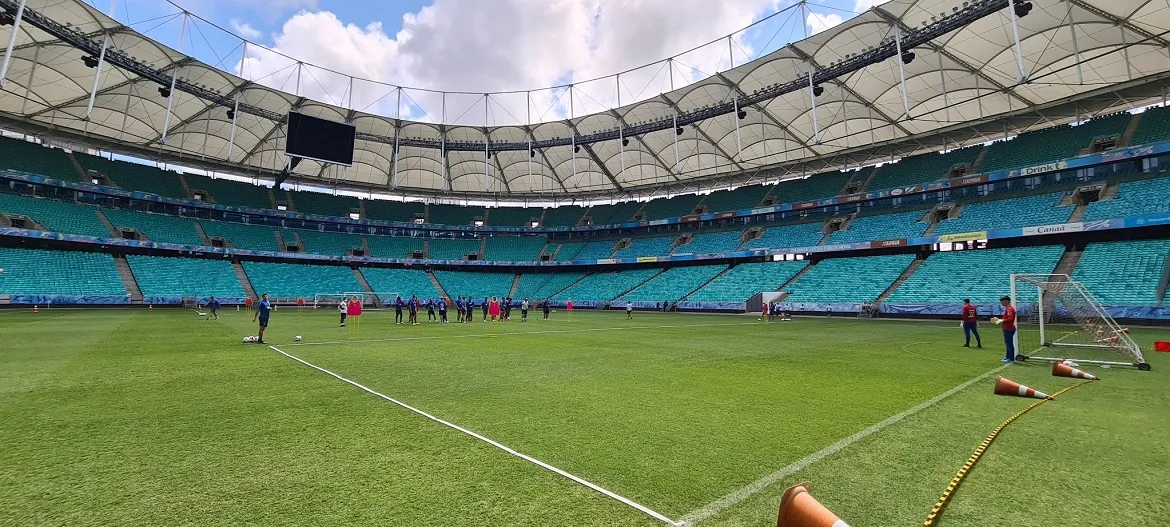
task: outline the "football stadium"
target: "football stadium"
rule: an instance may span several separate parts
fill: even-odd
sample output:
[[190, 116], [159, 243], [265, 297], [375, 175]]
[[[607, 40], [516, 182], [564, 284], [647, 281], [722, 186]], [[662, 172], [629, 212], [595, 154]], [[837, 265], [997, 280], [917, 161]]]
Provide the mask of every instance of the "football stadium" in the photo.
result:
[[[365, 0], [280, 3], [0, 0], [0, 34], [7, 35], [0, 80], [0, 525], [61, 525], [954, 526], [1165, 526], [1170, 509], [1170, 384], [1170, 265], [1170, 4], [1145, 0], [925, 0], [793, 2], [417, 2], [393, 28], [352, 13]], [[582, 65], [616, 45], [627, 58]], [[287, 30], [306, 21], [316, 24], [293, 40]]]

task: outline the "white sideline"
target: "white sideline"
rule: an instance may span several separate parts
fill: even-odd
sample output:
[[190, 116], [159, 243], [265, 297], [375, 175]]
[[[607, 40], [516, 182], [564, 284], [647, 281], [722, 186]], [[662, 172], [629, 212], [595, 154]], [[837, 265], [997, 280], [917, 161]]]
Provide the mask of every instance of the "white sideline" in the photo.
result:
[[333, 345], [342, 344], [428, 340], [458, 339], [503, 336], [550, 334], [575, 333], [645, 329], [685, 328], [722, 326], [759, 325], [759, 322], [736, 322], [732, 323], [682, 324], [649, 326], [630, 326], [599, 328], [569, 329], [514, 332], [483, 333], [479, 334], [437, 336], [399, 337], [377, 339], [341, 341], [291, 343], [286, 345], [291, 346]]
[[932, 406], [982, 380], [1008, 367], [1011, 364], [1004, 364], [971, 379], [931, 399], [873, 425], [786, 466], [681, 517], [679, 521], [688, 525], [693, 525], [710, 518], [726, 509], [736, 505], [766, 488], [824, 458], [832, 455], [887, 427]]
[[433, 421], [463, 433], [538, 466], [584, 486], [622, 503], [671, 526], [680, 527], [685, 524], [675, 521], [647, 507], [572, 474], [532, 457], [522, 453], [491, 439], [442, 419], [371, 389], [361, 384], [285, 352], [274, 346], [268, 346], [273, 350], [304, 365], [317, 370]]

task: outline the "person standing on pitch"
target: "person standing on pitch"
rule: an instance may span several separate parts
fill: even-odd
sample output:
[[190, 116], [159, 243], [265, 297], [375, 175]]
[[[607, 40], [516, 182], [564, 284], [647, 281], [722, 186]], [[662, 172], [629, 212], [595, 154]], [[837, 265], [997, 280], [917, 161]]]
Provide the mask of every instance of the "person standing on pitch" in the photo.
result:
[[416, 295], [412, 295], [411, 301], [408, 301], [409, 319], [410, 325], [419, 325], [417, 316], [419, 305], [418, 299]]
[[633, 307], [632, 302], [628, 301], [627, 302], [626, 306], [627, 320], [631, 320], [632, 319]]
[[1009, 363], [1014, 361], [1016, 355], [1015, 344], [1015, 338], [1017, 331], [1016, 321], [1017, 317], [1016, 309], [1012, 306], [1010, 297], [1006, 296], [1001, 298], [1001, 303], [1004, 307], [1004, 313], [1002, 318], [996, 323], [1000, 324], [1003, 332], [1005, 345], [1005, 358], [1000, 362]]
[[207, 306], [210, 313], [210, 317], [208, 317], [208, 321], [214, 318], [214, 320], [219, 320], [218, 311], [220, 307], [219, 301], [212, 295], [209, 299]]
[[483, 322], [487, 322], [490, 308], [489, 303], [489, 299], [485, 296], [483, 302], [481, 305], [481, 309], [483, 317]]
[[546, 298], [542, 305], [543, 313], [543, 320], [548, 320], [550, 312], [550, 299]]
[[265, 344], [264, 337], [264, 333], [268, 326], [271, 307], [268, 294], [264, 292], [258, 304], [256, 305], [257, 309], [254, 315], [254, 322], [259, 322], [258, 337], [257, 344]]
[[447, 315], [448, 307], [446, 298], [440, 297], [438, 301], [439, 323], [444, 324], [448, 323]]
[[339, 307], [340, 322], [339, 327], [343, 328], [346, 327], [346, 322], [348, 306], [347, 301], [343, 298], [339, 303], [338, 309]]
[[964, 299], [961, 313], [962, 317], [962, 325], [965, 337], [965, 342], [964, 347], [970, 347], [971, 336], [974, 335], [977, 342], [977, 347], [982, 348], [980, 336], [978, 332], [978, 322], [977, 307], [970, 303], [970, 299]]
[[395, 317], [396, 325], [403, 325], [403, 311], [404, 303], [400, 295], [395, 302]]
[[522, 314], [521, 322], [526, 322], [529, 306], [529, 300], [526, 296], [523, 300], [521, 304], [521, 316]]
[[426, 302], [427, 313], [428, 317], [428, 322], [435, 322], [438, 320], [436, 316], [435, 309], [435, 305], [432, 299], [428, 299]]

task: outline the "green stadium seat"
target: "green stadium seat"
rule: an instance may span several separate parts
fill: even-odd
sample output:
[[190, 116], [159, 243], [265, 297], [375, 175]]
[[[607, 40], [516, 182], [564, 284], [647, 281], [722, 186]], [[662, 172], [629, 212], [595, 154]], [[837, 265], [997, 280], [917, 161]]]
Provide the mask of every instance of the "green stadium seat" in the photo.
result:
[[200, 224], [208, 238], [220, 237], [230, 244], [232, 248], [251, 250], [274, 251], [284, 251], [283, 247], [278, 246], [273, 227], [267, 226], [241, 224], [208, 220], [200, 220]]
[[179, 173], [148, 165], [126, 161], [108, 159], [83, 153], [75, 152], [74, 156], [83, 169], [96, 171], [104, 175], [115, 183], [121, 190], [146, 192], [177, 199], [189, 199], [181, 181]]
[[828, 173], [816, 174], [806, 178], [783, 181], [776, 185], [772, 192], [772, 196], [780, 203], [796, 203], [827, 198], [837, 196], [854, 175], [856, 171], [838, 171]]
[[541, 216], [543, 209], [539, 208], [519, 207], [497, 207], [488, 209], [486, 225], [497, 226], [530, 227], [532, 222], [538, 220]]
[[[930, 255], [916, 271], [884, 301], [890, 304], [947, 304], [960, 305], [965, 298], [970, 298], [975, 305], [998, 305], [1000, 297], [1008, 295], [1010, 287], [1009, 275], [1022, 273], [1043, 274], [1052, 273], [1064, 250], [1063, 246], [1041, 246], [1037, 247], [1008, 248], [941, 252]], [[1027, 290], [1020, 288], [1021, 299], [1026, 299]]]
[[1087, 221], [1128, 217], [1170, 212], [1170, 178], [1157, 178], [1123, 183], [1119, 185], [1114, 199], [1089, 203], [1086, 207], [1082, 220]]
[[203, 191], [209, 194], [213, 202], [225, 205], [275, 210], [269, 187], [219, 178], [214, 179], [186, 173], [185, 178], [192, 192]]
[[1103, 305], [1120, 306], [1152, 306], [1160, 304], [1162, 299], [1158, 298], [1158, 289], [1166, 268], [1167, 256], [1170, 251], [1170, 240], [1144, 240], [1140, 241], [1120, 241], [1088, 244], [1085, 249], [1072, 276], [1072, 280], [1081, 282]]
[[669, 235], [671, 236], [650, 237], [644, 238], [636, 237], [631, 239], [631, 245], [618, 250], [613, 256], [615, 258], [626, 258], [656, 256], [667, 256], [673, 249], [677, 235]]
[[546, 299], [575, 283], [587, 274], [583, 272], [571, 272], [567, 273], [551, 272], [540, 273], [534, 272], [521, 274], [516, 293], [516, 299], [529, 298], [533, 300], [541, 300]]
[[850, 222], [847, 229], [838, 231], [830, 235], [827, 244], [840, 244], [870, 241], [908, 238], [921, 236], [931, 223], [919, 221], [927, 211], [919, 210], [857, 217]]
[[204, 243], [197, 230], [193, 219], [167, 215], [116, 209], [102, 209], [110, 223], [119, 228], [133, 228], [153, 242], [202, 246]]
[[636, 201], [629, 201], [610, 205], [600, 205], [591, 207], [586, 214], [590, 219], [590, 225], [603, 225], [618, 224], [632, 221], [634, 214], [642, 208], [645, 203]]
[[630, 270], [591, 274], [575, 284], [551, 297], [555, 300], [593, 301], [598, 302], [609, 301], [630, 290], [653, 277], [661, 271], [658, 269], [636, 269]]
[[139, 288], [145, 298], [161, 296], [191, 296], [199, 298], [201, 302], [210, 296], [225, 298], [242, 298], [247, 296], [237, 277], [230, 261], [219, 259], [202, 259], [131, 255], [126, 257]]
[[128, 294], [119, 276], [112, 256], [104, 253], [73, 252], [30, 249], [0, 248], [0, 294], [9, 295], [81, 295], [124, 296]]
[[304, 252], [337, 256], [346, 256], [350, 254], [351, 249], [359, 249], [363, 248], [362, 236], [348, 233], [301, 230], [297, 230], [304, 245], [302, 249]]
[[422, 252], [424, 249], [424, 238], [380, 236], [365, 236], [370, 249], [370, 256], [382, 258], [410, 258], [415, 251]]
[[556, 260], [560, 261], [583, 260], [594, 260], [611, 258], [615, 249], [616, 241], [612, 240], [597, 241], [584, 243], [564, 243], [556, 256]]
[[46, 147], [40, 144], [14, 138], [0, 137], [0, 168], [15, 170], [68, 181], [81, 181], [81, 176], [68, 159], [67, 154], [64, 150]]
[[743, 231], [739, 230], [695, 234], [689, 243], [683, 244], [675, 249], [673, 254], [685, 254], [689, 253], [702, 254], [731, 252], [737, 250], [742, 242]]
[[704, 302], [743, 302], [760, 292], [777, 290], [808, 265], [806, 261], [780, 261], [772, 262], [742, 263], [733, 267], [728, 271], [686, 298], [687, 301]]
[[420, 217], [424, 215], [426, 205], [421, 202], [400, 202], [376, 199], [374, 200], [364, 200], [364, 206], [367, 219], [406, 222], [413, 222], [416, 215]]
[[932, 234], [939, 235], [981, 231], [989, 229], [1013, 228], [1064, 223], [1068, 221], [1075, 207], [1071, 205], [1064, 206], [1058, 205], [1066, 193], [1061, 192], [989, 201], [964, 203], [959, 217], [941, 221]]
[[1129, 146], [1146, 145], [1170, 140], [1170, 107], [1162, 106], [1160, 107], [1150, 108], [1145, 111]]
[[705, 197], [702, 203], [708, 213], [727, 212], [755, 208], [760, 205], [767, 194], [774, 187], [767, 185], [750, 185], [731, 190], [722, 190], [713, 192]]
[[1010, 140], [994, 142], [989, 148], [982, 165], [975, 169], [979, 172], [991, 172], [1000, 170], [1033, 166], [1076, 156], [1081, 150], [1090, 146], [1095, 138], [1106, 136], [1118, 136], [1125, 130], [1131, 117], [1129, 113], [1123, 112], [1118, 114], [1094, 119], [1076, 126], [1065, 125], [1025, 132]]
[[305, 214], [313, 214], [347, 218], [351, 213], [359, 210], [359, 203], [357, 198], [352, 196], [336, 195], [307, 191], [286, 191], [291, 199], [296, 211]]
[[651, 200], [645, 204], [642, 210], [643, 219], [648, 220], [672, 218], [690, 215], [693, 214], [702, 196], [690, 194], [686, 194], [668, 198], [660, 198]]
[[697, 289], [723, 271], [727, 269], [727, 265], [700, 265], [698, 266], [675, 267], [667, 270], [647, 281], [618, 299], [619, 303], [624, 301], [639, 302], [674, 302], [680, 300], [689, 293]]
[[[397, 293], [406, 300], [415, 294], [420, 298], [435, 298], [440, 296], [424, 269], [377, 268], [361, 268], [360, 271], [373, 291], [384, 293]], [[381, 298], [383, 302], [394, 299]]]
[[517, 236], [497, 235], [487, 237], [484, 259], [500, 261], [534, 261], [538, 259], [548, 240], [543, 236]]
[[460, 271], [443, 271], [437, 270], [432, 272], [448, 295], [454, 298], [461, 296], [469, 296], [476, 300], [494, 296], [501, 299], [508, 295], [515, 277], [514, 273]]
[[42, 225], [47, 231], [109, 238], [114, 236], [101, 222], [97, 214], [97, 207], [68, 202], [0, 193], [0, 213], [24, 216]]
[[895, 163], [887, 163], [880, 166], [867, 187], [867, 191], [891, 189], [923, 184], [932, 182], [945, 178], [955, 165], [971, 165], [983, 149], [984, 145], [976, 145], [942, 153], [934, 152], [904, 158]]
[[587, 208], [574, 205], [564, 205], [559, 207], [546, 209], [542, 226], [554, 227], [561, 226], [577, 226], [585, 214]]
[[459, 260], [464, 259], [467, 254], [478, 254], [481, 249], [481, 239], [432, 239], [428, 241], [429, 253], [428, 257], [432, 259], [451, 260]]
[[257, 295], [268, 293], [272, 299], [287, 301], [302, 298], [311, 303], [316, 294], [336, 294], [364, 291], [350, 268], [342, 266], [257, 262], [246, 262], [242, 265]]
[[770, 227], [764, 229], [761, 237], [748, 242], [744, 249], [808, 247], [818, 245], [825, 234], [820, 230], [825, 226], [822, 220], [814, 222]]
[[916, 257], [912, 254], [844, 258], [834, 258], [821, 261], [785, 289], [792, 294], [785, 301], [796, 303], [858, 303], [875, 301], [905, 270]]
[[483, 219], [486, 213], [486, 208], [443, 204], [431, 204], [429, 207], [429, 214], [428, 223], [444, 225], [455, 225], [462, 226], [471, 225], [476, 218]]

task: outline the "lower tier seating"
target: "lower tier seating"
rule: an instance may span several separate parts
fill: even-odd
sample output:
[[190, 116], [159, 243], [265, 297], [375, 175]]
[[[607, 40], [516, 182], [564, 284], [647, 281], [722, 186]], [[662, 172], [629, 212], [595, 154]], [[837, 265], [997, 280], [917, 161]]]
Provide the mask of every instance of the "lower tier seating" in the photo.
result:
[[[362, 268], [360, 271], [373, 291], [377, 293], [396, 293], [404, 299], [409, 299], [412, 295], [416, 295], [420, 298], [434, 298], [439, 296], [430, 278], [424, 269], [398, 268]], [[384, 302], [394, 299], [390, 298], [380, 298]]]
[[1170, 240], [1153, 240], [1149, 241], [1122, 241], [1089, 244], [1082, 254], [1072, 278], [1083, 283], [1103, 305], [1130, 306], [1148, 306], [1160, 304], [1162, 299], [1158, 297], [1158, 289], [1166, 268], [1167, 256], [1170, 251]]
[[521, 275], [515, 298], [519, 299], [528, 298], [535, 300], [543, 300], [568, 287], [584, 277], [587, 273], [581, 272], [571, 272], [567, 273], [525, 273]]
[[874, 301], [896, 280], [915, 258], [912, 254], [893, 255], [850, 258], [835, 258], [823, 260], [815, 265], [786, 289], [792, 293], [786, 300], [790, 302], [832, 303], [837, 302], [865, 302]]
[[194, 296], [202, 300], [210, 296], [225, 298], [238, 298], [247, 296], [237, 277], [230, 261], [222, 260], [129, 255], [127, 259], [137, 283], [144, 297], [161, 296]]
[[1170, 212], [1170, 178], [1157, 178], [1153, 179], [1121, 183], [1118, 187], [1114, 199], [1089, 203], [1086, 207], [1082, 220], [1087, 221], [1127, 217]]
[[0, 214], [24, 216], [42, 225], [47, 231], [109, 238], [113, 235], [100, 221], [95, 207], [75, 203], [0, 193]]
[[775, 291], [808, 265], [806, 261], [782, 261], [778, 262], [743, 263], [735, 266], [699, 290], [687, 297], [686, 301], [707, 302], [723, 301], [728, 302], [742, 302], [763, 291]]
[[104, 213], [111, 224], [119, 228], [133, 228], [154, 242], [179, 244], [200, 246], [204, 244], [196, 229], [194, 220], [187, 218], [126, 210], [110, 209], [104, 209]]
[[823, 222], [810, 222], [806, 223], [769, 227], [764, 229], [761, 237], [748, 242], [745, 249], [806, 247], [816, 246], [825, 235], [820, 231], [824, 226]]
[[572, 286], [556, 294], [553, 298], [557, 300], [572, 300], [609, 301], [630, 290], [659, 273], [660, 269], [638, 269], [623, 271], [598, 273], [590, 275]]
[[317, 293], [335, 294], [340, 293], [359, 292], [363, 290], [350, 268], [341, 266], [280, 263], [244, 262], [243, 267], [257, 294], [268, 293], [272, 298], [283, 299], [303, 298], [310, 303]]
[[702, 265], [698, 266], [676, 267], [665, 271], [622, 296], [619, 301], [658, 301], [674, 302], [679, 300], [692, 291], [698, 288], [726, 269], [727, 265]]
[[125, 296], [127, 292], [117, 272], [113, 258], [110, 254], [81, 252], [28, 249], [0, 248], [0, 294], [19, 295], [98, 295]]
[[933, 234], [937, 235], [979, 231], [994, 229], [1056, 224], [1067, 222], [1075, 207], [1058, 205], [1066, 193], [1060, 192], [1006, 199], [963, 204], [959, 217], [941, 221]]
[[453, 297], [468, 296], [480, 301], [485, 297], [493, 297], [502, 298], [508, 295], [515, 277], [515, 273], [456, 271], [434, 271], [434, 275], [448, 295]]
[[[919, 268], [896, 290], [884, 302], [891, 304], [961, 304], [963, 299], [970, 298], [977, 305], [997, 305], [1001, 297], [1009, 294], [1010, 284], [1009, 275], [1015, 273], [1052, 273], [1064, 250], [1063, 246], [1041, 246], [1033, 247], [939, 252], [929, 256]], [[1021, 298], [1025, 299], [1025, 291], [1020, 290]]]

